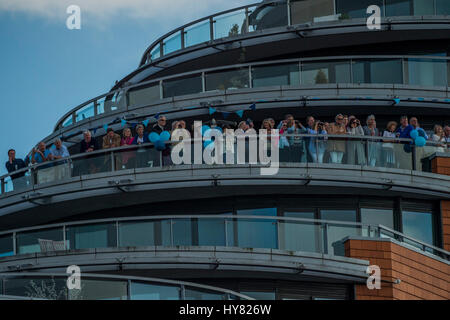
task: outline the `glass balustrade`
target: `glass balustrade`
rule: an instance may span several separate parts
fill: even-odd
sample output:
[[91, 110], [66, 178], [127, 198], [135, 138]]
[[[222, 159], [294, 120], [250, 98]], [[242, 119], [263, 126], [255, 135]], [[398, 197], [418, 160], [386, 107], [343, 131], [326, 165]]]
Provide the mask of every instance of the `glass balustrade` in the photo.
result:
[[211, 21], [207, 20], [199, 23], [186, 28], [184, 31], [184, 35], [185, 47], [188, 47], [196, 45], [202, 43], [206, 42], [211, 41], [211, 33], [210, 22]]
[[55, 229], [50, 229], [28, 232], [21, 232], [16, 235], [16, 239], [17, 253], [22, 254], [42, 252], [65, 250], [63, 228], [53, 228]]

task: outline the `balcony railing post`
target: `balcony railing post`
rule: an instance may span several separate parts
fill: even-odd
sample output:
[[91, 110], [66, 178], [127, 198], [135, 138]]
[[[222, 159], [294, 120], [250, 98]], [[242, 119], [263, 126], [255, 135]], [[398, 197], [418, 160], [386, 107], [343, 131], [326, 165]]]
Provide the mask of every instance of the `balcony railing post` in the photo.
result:
[[412, 153], [411, 151], [412, 159], [412, 170], [416, 170], [417, 166], [416, 159], [416, 146], [411, 144], [411, 147], [412, 151], [411, 149]]
[[210, 17], [210, 38], [212, 42], [214, 39], [214, 18], [212, 17]]
[[17, 245], [16, 236], [16, 232], [13, 232], [13, 251], [14, 255], [17, 255]]
[[66, 240], [66, 227], [64, 224], [63, 229], [63, 237], [64, 249], [67, 250], [68, 250]]
[[244, 35], [245, 33], [249, 33], [249, 10], [247, 6], [245, 9], [246, 20], [245, 21], [245, 29], [243, 31]]
[[287, 0], [287, 12], [288, 26], [291, 26], [292, 25], [291, 16], [291, 11], [290, 0]]
[[180, 287], [180, 300], [184, 300], [186, 299], [185, 294], [185, 286], [181, 284]]
[[119, 234], [119, 221], [117, 220], [115, 224], [116, 232], [116, 247], [118, 248], [120, 247]]
[[328, 224], [326, 223], [322, 225], [323, 229], [323, 254], [328, 254]]
[[6, 190], [5, 185], [5, 178], [2, 178], [0, 181], [0, 194], [4, 194], [5, 192], [5, 188]]
[[110, 156], [111, 164], [111, 171], [114, 172], [115, 170], [115, 159], [114, 152], [111, 152]]
[[184, 49], [185, 47], [185, 35], [186, 33], [184, 27], [182, 30], [181, 28], [180, 35], [181, 35], [180, 37], [181, 39], [180, 38], [181, 44], [181, 49]]
[[224, 219], [224, 224], [225, 240], [225, 247], [228, 247], [228, 220], [226, 219]]

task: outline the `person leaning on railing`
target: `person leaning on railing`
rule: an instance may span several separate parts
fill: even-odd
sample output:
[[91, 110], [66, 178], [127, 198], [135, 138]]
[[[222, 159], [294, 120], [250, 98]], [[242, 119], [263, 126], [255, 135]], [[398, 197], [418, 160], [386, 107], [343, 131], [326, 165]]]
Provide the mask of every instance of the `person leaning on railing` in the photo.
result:
[[[365, 164], [365, 158], [366, 160], [364, 148], [363, 141], [355, 139], [350, 139], [348, 142], [347, 156], [347, 160], [348, 164], [356, 164], [361, 165]], [[359, 120], [355, 117], [351, 119], [347, 131], [349, 135], [358, 136], [364, 136], [364, 131]], [[358, 161], [355, 161], [355, 154]]]
[[[310, 156], [313, 160], [313, 162], [318, 163], [323, 163], [323, 160], [326, 149], [326, 145], [324, 139], [325, 138], [310, 138], [309, 141], [308, 149]], [[307, 133], [309, 134], [321, 135], [325, 135], [328, 133], [325, 129], [325, 124], [319, 120], [314, 123], [314, 129], [307, 128]]]
[[[379, 163], [379, 142], [375, 140], [372, 141], [370, 140], [367, 141], [368, 147], [368, 164], [373, 167], [375, 167], [377, 163], [378, 161]], [[374, 115], [369, 115], [366, 120], [366, 126], [363, 127], [364, 133], [367, 136], [376, 137], [380, 136], [379, 130], [376, 126], [376, 120]]]
[[445, 126], [444, 129], [444, 139], [446, 143], [450, 143], [450, 126]]
[[[158, 118], [157, 122], [152, 128], [152, 132], [156, 132], [156, 133], [160, 134], [164, 131], [169, 131], [170, 129], [168, 125], [167, 124], [167, 119], [164, 115], [160, 115]], [[170, 165], [172, 164], [171, 157], [171, 152], [170, 145], [168, 144], [167, 143], [165, 148], [162, 152], [162, 158], [164, 167], [165, 166]]]
[[[129, 150], [131, 151], [127, 151], [121, 152], [121, 164], [118, 166], [123, 168], [121, 169], [127, 169], [134, 168], [135, 156], [136, 156], [135, 151], [136, 150]], [[133, 144], [134, 137], [132, 136], [132, 132], [130, 128], [125, 128], [123, 131], [121, 140], [120, 142], [120, 146], [129, 146]]]
[[[49, 155], [50, 160], [61, 160], [59, 159], [70, 157], [70, 154], [66, 146], [63, 145], [61, 140], [62, 139], [58, 138], [54, 140], [54, 146], [50, 151], [50, 157]], [[58, 161], [56, 166], [55, 167], [55, 178], [59, 180], [63, 179], [69, 175], [68, 168], [67, 164], [67, 160], [63, 160], [65, 161]]]
[[[403, 148], [396, 148], [396, 158], [398, 167], [404, 169], [408, 169], [408, 170], [412, 169], [412, 157], [411, 153], [412, 151], [411, 147], [411, 143], [405, 142], [400, 142], [403, 146]], [[408, 123], [408, 118], [406, 115], [400, 117], [400, 125], [396, 131], [396, 137], [403, 139], [411, 139], [410, 133], [414, 129], [413, 126]]]
[[[6, 170], [7, 168], [8, 173], [14, 172], [27, 167], [26, 162], [21, 159], [16, 158], [15, 155], [16, 153], [14, 149], [10, 149], [8, 152], [8, 160], [5, 164]], [[12, 181], [14, 190], [15, 190], [26, 187], [27, 185], [26, 180], [21, 177], [25, 177], [25, 172], [21, 172], [10, 176], [10, 177]]]
[[392, 140], [384, 139], [383, 142], [382, 146], [383, 152], [384, 166], [394, 168], [396, 167], [396, 162], [394, 150], [394, 146], [393, 142], [395, 142], [396, 135], [397, 123], [394, 121], [390, 121], [387, 125], [386, 129], [383, 133], [383, 137], [393, 138]]
[[[346, 142], [342, 139], [337, 141], [335, 137], [334, 139], [328, 141], [328, 150], [330, 154], [331, 162], [334, 163], [338, 163], [338, 164], [342, 163], [343, 158], [346, 151]], [[346, 128], [344, 122], [344, 117], [342, 114], [338, 114], [335, 118], [335, 122], [329, 126], [329, 130], [328, 135], [347, 135]]]
[[[98, 158], [89, 158], [85, 160], [83, 158], [79, 166], [74, 166], [74, 171], [80, 170], [79, 174], [83, 174], [90, 173], [92, 174], [97, 172], [99, 167]], [[83, 134], [84, 138], [80, 144], [80, 153], [88, 153], [93, 152], [99, 149], [98, 145], [96, 141], [92, 136], [91, 132], [87, 129]]]
[[[31, 164], [41, 164], [52, 160], [51, 152], [46, 147], [45, 142], [41, 141], [37, 148], [33, 148], [32, 153], [30, 159]], [[53, 171], [48, 170], [53, 164], [47, 164], [37, 168], [35, 171], [35, 181], [39, 184], [48, 182], [54, 179]]]
[[[120, 143], [121, 139], [120, 135], [116, 134], [112, 128], [108, 128], [107, 130], [107, 134], [103, 137], [102, 148], [105, 149], [111, 149], [120, 147]], [[109, 153], [105, 153], [104, 158], [103, 164], [104, 170], [108, 170], [111, 166], [111, 157]], [[118, 168], [117, 166], [116, 169]]]

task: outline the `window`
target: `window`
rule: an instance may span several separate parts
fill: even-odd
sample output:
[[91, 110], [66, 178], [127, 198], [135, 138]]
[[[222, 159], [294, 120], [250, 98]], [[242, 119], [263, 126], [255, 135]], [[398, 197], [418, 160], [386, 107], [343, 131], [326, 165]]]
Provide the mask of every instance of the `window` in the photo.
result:
[[83, 300], [127, 300], [127, 282], [123, 281], [113, 281], [99, 280], [83, 279], [81, 282], [81, 290], [80, 295]]
[[[353, 226], [349, 226], [343, 225], [336, 223], [332, 223], [328, 225], [328, 229], [327, 236], [328, 242], [326, 243], [328, 254], [331, 254], [345, 256], [343, 245], [340, 241], [344, 238], [348, 236], [355, 235], [359, 235], [360, 232], [358, 227]], [[321, 210], [320, 214], [322, 220], [332, 221], [351, 222], [356, 222], [356, 210]]]
[[438, 15], [450, 15], [450, 1], [446, 0], [436, 0], [436, 11]]
[[361, 211], [361, 221], [363, 224], [374, 225], [383, 225], [391, 229], [394, 229], [394, 217], [392, 209], [381, 209], [365, 208], [361, 208], [360, 213]]
[[159, 84], [151, 84], [150, 86], [144, 87], [134, 88], [132, 89], [128, 92], [129, 96], [129, 105], [132, 106], [141, 106], [149, 104], [160, 99], [160, 88]]
[[261, 66], [252, 68], [252, 83], [253, 87], [280, 86], [299, 86], [299, 64], [289, 64], [287, 65]]
[[323, 21], [327, 18], [333, 17], [334, 13], [334, 0], [291, 0], [290, 4], [291, 20], [291, 24], [300, 24], [310, 22], [318, 22]]
[[130, 292], [131, 300], [180, 300], [180, 289], [179, 287], [159, 285], [153, 284], [147, 284], [131, 281]]
[[357, 60], [353, 62], [353, 83], [370, 83], [401, 84], [403, 83], [403, 76], [402, 61], [401, 59], [389, 60], [377, 60], [367, 60], [363, 61], [361, 60]]
[[345, 19], [366, 18], [369, 16], [366, 12], [368, 7], [372, 5], [376, 5], [380, 7], [383, 16], [383, 0], [357, 0], [359, 1], [352, 0], [336, 0], [336, 9], [338, 14], [340, 14], [340, 19]]
[[155, 243], [155, 226], [156, 222], [137, 221], [139, 222], [135, 222], [119, 223], [119, 245], [122, 247], [149, 246], [159, 245]]
[[0, 239], [0, 257], [10, 256], [14, 254], [13, 243], [13, 239], [12, 235], [8, 235], [6, 236], [1, 236]]
[[433, 229], [433, 217], [431, 212], [402, 211], [402, 215], [403, 233], [408, 236], [432, 245], [434, 244]]
[[186, 288], [185, 291], [185, 300], [225, 300], [225, 294], [222, 294], [205, 290], [200, 290], [195, 288], [189, 289], [191, 288]]
[[385, 0], [386, 4], [386, 16], [406, 16], [417, 15], [434, 15], [434, 6], [432, 0]]
[[[63, 241], [63, 229], [61, 228], [59, 229], [51, 229], [39, 231], [31, 232], [18, 233], [16, 236], [17, 244], [17, 250], [18, 254], [34, 253], [39, 252], [49, 251], [53, 251], [54, 246], [47, 247], [42, 240], [57, 241]], [[57, 244], [56, 248], [59, 248]]]
[[350, 65], [349, 61], [331, 61], [329, 62], [306, 62], [302, 63], [301, 82], [302, 85], [329, 84], [327, 83], [351, 83], [350, 70]]
[[67, 239], [68, 243], [68, 247], [71, 249], [81, 249], [96, 248], [115, 247], [117, 244], [115, 223], [111, 223], [109, 224], [88, 225], [82, 226], [71, 226], [66, 228]]
[[[197, 223], [198, 229], [198, 246], [225, 246], [225, 222], [221, 219], [198, 219]], [[231, 215], [231, 213], [228, 214]]]
[[172, 80], [168, 80], [163, 82], [163, 94], [164, 98], [198, 93], [202, 92], [202, 80], [200, 76], [195, 76], [197, 77], [181, 78]]
[[[284, 221], [281, 220], [279, 229], [280, 233], [280, 249], [287, 250], [296, 251], [317, 252], [321, 252], [320, 240], [321, 242], [320, 231], [320, 227], [310, 222], [297, 222], [288, 220]], [[315, 219], [315, 215], [314, 212], [301, 212], [285, 211], [283, 216], [287, 217], [307, 219]]]
[[447, 78], [447, 60], [417, 59], [407, 59], [407, 73], [408, 83], [412, 85], [429, 86], [447, 86], [448, 81]]
[[219, 90], [229, 90], [234, 89], [249, 88], [249, 72], [248, 68], [244, 68], [244, 69], [224, 71], [209, 73], [205, 74], [206, 84], [206, 91]]

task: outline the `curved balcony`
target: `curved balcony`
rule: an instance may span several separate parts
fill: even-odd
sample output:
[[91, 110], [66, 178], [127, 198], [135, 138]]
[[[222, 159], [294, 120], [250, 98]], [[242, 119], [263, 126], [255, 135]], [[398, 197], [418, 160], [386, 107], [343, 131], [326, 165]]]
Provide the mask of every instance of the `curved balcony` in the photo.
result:
[[23, 272], [19, 273], [9, 272], [0, 274], [0, 299], [4, 296], [10, 296], [16, 299], [72, 300], [255, 300], [245, 295], [226, 289], [205, 285], [181, 281], [142, 277], [97, 274], [81, 273], [81, 289], [67, 289], [68, 274]]
[[368, 5], [379, 5], [381, 17], [416, 16], [450, 15], [450, 7], [445, 0], [422, 1], [414, 0], [395, 1], [391, 0], [360, 1], [356, 2], [351, 0], [287, 0], [279, 1], [263, 1], [262, 3], [245, 6], [225, 11], [191, 22], [168, 33], [156, 40], [145, 52], [140, 62], [140, 66], [150, 63], [178, 51], [204, 43], [209, 43], [226, 38], [231, 38], [280, 27], [289, 27], [302, 24], [316, 24], [345, 21], [351, 19], [366, 19]]
[[[248, 103], [262, 101], [297, 104], [300, 100], [306, 103], [321, 103], [325, 105], [340, 105], [345, 100], [357, 103], [391, 105], [395, 96], [405, 105], [428, 104], [432, 107], [445, 108], [450, 104], [450, 94], [448, 89], [450, 81], [450, 57], [422, 56], [353, 56], [351, 57], [330, 57], [295, 59], [235, 65], [220, 68], [208, 69], [157, 79], [101, 95], [69, 111], [56, 125], [55, 134], [64, 134], [69, 137], [81, 132], [72, 132], [74, 128], [88, 124], [97, 119], [108, 119], [113, 122], [120, 123], [117, 117], [126, 117], [130, 119], [153, 115], [163, 111], [167, 114], [184, 111], [195, 112], [205, 112], [209, 106], [202, 106], [202, 100], [212, 100], [211, 105], [222, 107], [237, 105], [244, 102], [231, 97], [242, 92]], [[162, 109], [175, 102], [173, 110]], [[136, 116], [136, 112], [145, 109], [143, 113]], [[295, 95], [298, 100], [292, 100]]]

